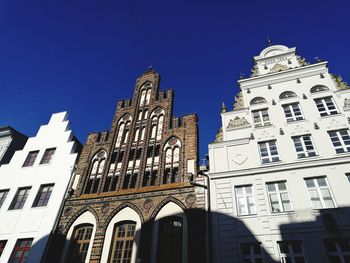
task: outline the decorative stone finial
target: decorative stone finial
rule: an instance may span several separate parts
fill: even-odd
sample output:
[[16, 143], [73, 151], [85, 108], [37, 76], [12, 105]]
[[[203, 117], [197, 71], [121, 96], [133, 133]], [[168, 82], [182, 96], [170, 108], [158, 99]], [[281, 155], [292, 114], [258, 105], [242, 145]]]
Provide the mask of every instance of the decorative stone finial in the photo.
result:
[[224, 102], [222, 102], [221, 111], [222, 113], [227, 112], [227, 109]]
[[267, 36], [267, 42], [268, 46], [271, 46], [272, 45], [272, 41], [270, 39], [268, 35]]

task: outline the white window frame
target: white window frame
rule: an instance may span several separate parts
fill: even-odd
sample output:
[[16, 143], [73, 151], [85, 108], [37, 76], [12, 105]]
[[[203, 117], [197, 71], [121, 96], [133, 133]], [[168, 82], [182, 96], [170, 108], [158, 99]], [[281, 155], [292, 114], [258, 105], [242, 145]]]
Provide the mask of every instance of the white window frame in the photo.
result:
[[[282, 241], [278, 242], [278, 246], [280, 254], [281, 261], [282, 263], [286, 263], [287, 262], [286, 259], [289, 258], [290, 258], [292, 263], [296, 263], [296, 257], [303, 257], [305, 263], [306, 262], [307, 262], [304, 254], [304, 250], [303, 245], [301, 240], [291, 240], [289, 241]], [[296, 242], [300, 243], [301, 251], [302, 252], [296, 253], [294, 250], [293, 252], [292, 242]], [[288, 252], [290, 253], [282, 253], [280, 245], [282, 243], [284, 243], [288, 245]]]
[[[315, 98], [314, 100], [317, 108], [319, 112], [321, 117], [334, 115], [339, 114], [339, 111], [335, 102], [332, 96], [326, 96], [328, 97]], [[334, 110], [330, 110], [328, 106], [327, 107], [326, 99], [331, 99], [331, 101], [335, 109]], [[322, 110], [322, 112], [318, 106], [317, 100], [318, 101], [320, 101], [323, 106], [325, 110]]]
[[[282, 106], [287, 122], [291, 122], [298, 121], [306, 119], [305, 118], [300, 106], [300, 103], [296, 102], [294, 103], [286, 104], [282, 105]], [[299, 112], [300, 110], [300, 115], [296, 115], [295, 110], [295, 108], [293, 108], [293, 105], [297, 105]], [[291, 117], [287, 117], [286, 112], [286, 110], [289, 110], [291, 115], [292, 115]]]
[[[264, 262], [263, 254], [263, 250], [260, 242], [248, 242], [246, 243], [241, 243], [241, 257], [244, 262], [248, 259], [252, 263], [256, 263], [258, 259], [260, 262]], [[254, 245], [259, 245], [260, 247], [260, 254], [255, 254], [254, 249]], [[243, 251], [243, 246], [249, 246], [249, 255], [245, 255]]]
[[[271, 122], [270, 117], [268, 112], [268, 108], [263, 108], [265, 109], [254, 110], [253, 109], [252, 114], [254, 125], [254, 127], [257, 128], [266, 126], [270, 126], [271, 124]], [[265, 110], [268, 118], [269, 119], [265, 120], [263, 118], [263, 112], [265, 112]], [[257, 114], [259, 122], [256, 122], [255, 115], [256, 114]]]
[[[348, 136], [350, 137], [350, 134], [348, 129], [340, 129], [342, 130], [338, 130], [328, 131], [328, 133], [334, 148], [336, 152], [336, 153], [340, 153], [349, 152], [350, 146], [350, 145], [347, 146], [344, 141], [344, 139], [340, 133], [342, 131], [346, 131]], [[338, 146], [335, 146], [333, 141], [332, 138], [333, 138], [330, 133], [334, 133], [334, 132], [336, 133], [336, 137], [340, 143], [342, 145]], [[338, 148], [339, 149], [343, 150], [341, 152], [337, 152]]]
[[[337, 257], [341, 263], [346, 263], [344, 256], [350, 256], [350, 251], [343, 251], [339, 243], [339, 239], [333, 238], [329, 238], [331, 239], [326, 239], [323, 241], [334, 241], [334, 246], [335, 244], [336, 251], [334, 252], [327, 251], [327, 247], [326, 246], [327, 255], [333, 257]], [[348, 238], [344, 238], [347, 240], [348, 240]], [[349, 240], [348, 242], [350, 242]]]
[[[281, 160], [278, 149], [277, 142], [276, 140], [270, 140], [268, 141], [258, 142], [259, 148], [260, 157], [262, 164], [269, 163], [277, 162], [281, 161]], [[270, 145], [273, 141], [275, 144], [276, 149], [277, 153], [276, 155], [272, 155], [271, 152], [271, 145]], [[264, 156], [263, 158], [261, 148], [262, 145], [266, 145], [264, 146], [266, 147], [268, 156]], [[274, 157], [278, 157], [278, 160], [273, 160]], [[264, 162], [264, 160], [268, 160], [268, 162]]]
[[[273, 213], [277, 213], [290, 212], [294, 210], [293, 207], [290, 196], [288, 192], [288, 188], [287, 183], [286, 181], [276, 181], [274, 182], [266, 182], [266, 187], [268, 195], [271, 211]], [[287, 195], [290, 206], [291, 207], [290, 210], [285, 210], [282, 199], [281, 195], [285, 194]], [[279, 209], [279, 211], [274, 211], [273, 204], [272, 206], [272, 201], [271, 197], [272, 195], [276, 195], [277, 197]], [[286, 189], [284, 190], [279, 189], [279, 184], [282, 184], [280, 183], [284, 183]], [[275, 189], [275, 191], [270, 191], [268, 187], [270, 185], [274, 185]]]
[[[297, 156], [299, 159], [303, 158], [317, 156], [318, 154], [314, 145], [314, 142], [311, 135], [309, 134], [304, 134], [306, 135], [294, 136], [292, 137]], [[311, 141], [312, 150], [308, 149], [307, 148], [307, 144], [306, 146], [305, 139], [307, 137], [309, 137], [310, 143]], [[298, 151], [298, 150], [295, 144], [296, 144], [296, 139], [299, 139], [300, 143], [301, 143], [302, 151]], [[313, 156], [312, 154], [313, 152], [314, 154]], [[310, 155], [311, 153], [311, 156]], [[305, 156], [302, 156], [303, 155]]]
[[[253, 186], [251, 185], [241, 185], [239, 186], [235, 186], [235, 192], [237, 211], [237, 215], [240, 216], [252, 215], [256, 215], [256, 208], [254, 195], [253, 190]], [[247, 213], [240, 213], [240, 211], [239, 207], [240, 207], [239, 203], [239, 199], [242, 200], [243, 200], [244, 206]], [[251, 188], [251, 194], [247, 194], [247, 189], [245, 189], [249, 187]], [[242, 195], [240, 195], [237, 193], [237, 189], [242, 189]], [[249, 206], [249, 198], [251, 198], [252, 204], [252, 206]]]
[[[323, 209], [336, 208], [337, 206], [334, 197], [330, 188], [329, 183], [326, 176], [319, 176], [321, 177], [316, 177], [304, 178], [308, 192], [311, 204], [314, 210], [315, 209]], [[333, 203], [333, 207], [330, 207], [326, 206], [326, 204], [324, 200], [325, 197], [323, 195], [321, 190], [325, 190], [323, 189], [327, 189], [330, 195], [331, 199]], [[314, 207], [314, 203], [313, 203], [311, 194], [310, 193], [311, 190], [316, 190], [318, 197], [319, 200], [321, 204], [321, 207]], [[318, 179], [325, 179], [325, 181], [327, 185], [325, 186], [319, 186]], [[309, 181], [307, 180], [312, 180], [314, 185], [315, 186], [311, 187], [308, 186], [306, 181]]]

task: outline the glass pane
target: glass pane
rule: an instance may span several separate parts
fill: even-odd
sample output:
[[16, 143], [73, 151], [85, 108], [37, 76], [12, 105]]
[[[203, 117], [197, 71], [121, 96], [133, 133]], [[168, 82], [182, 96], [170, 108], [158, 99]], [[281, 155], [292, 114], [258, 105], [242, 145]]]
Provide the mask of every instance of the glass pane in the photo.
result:
[[272, 183], [267, 185], [269, 193], [270, 192], [275, 192], [276, 190], [275, 185], [276, 184]]
[[317, 178], [317, 182], [320, 187], [325, 186], [327, 186], [327, 183], [325, 178]]
[[308, 188], [315, 187], [314, 180], [312, 179], [309, 179], [305, 180], [305, 181]]
[[285, 190], [286, 190], [286, 183], [284, 182], [279, 182], [278, 185], [278, 187], [280, 191]]

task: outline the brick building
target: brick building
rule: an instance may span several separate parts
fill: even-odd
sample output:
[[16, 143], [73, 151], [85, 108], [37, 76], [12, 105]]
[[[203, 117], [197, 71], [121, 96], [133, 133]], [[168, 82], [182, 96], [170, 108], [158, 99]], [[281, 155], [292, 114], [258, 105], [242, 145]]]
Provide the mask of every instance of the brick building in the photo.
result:
[[[137, 79], [133, 99], [119, 101], [110, 131], [89, 134], [77, 165], [70, 195], [67, 199], [59, 222], [56, 238], [53, 242], [53, 247], [62, 254], [58, 257], [63, 262], [204, 262], [204, 253], [205, 217], [204, 209], [205, 203], [204, 188], [193, 186], [191, 180], [199, 182], [204, 179], [197, 177], [198, 147], [198, 119], [196, 114], [189, 114], [180, 119], [172, 116], [174, 94], [172, 90], [159, 91], [160, 75], [150, 68]], [[52, 262], [54, 255], [50, 253], [48, 261]]]

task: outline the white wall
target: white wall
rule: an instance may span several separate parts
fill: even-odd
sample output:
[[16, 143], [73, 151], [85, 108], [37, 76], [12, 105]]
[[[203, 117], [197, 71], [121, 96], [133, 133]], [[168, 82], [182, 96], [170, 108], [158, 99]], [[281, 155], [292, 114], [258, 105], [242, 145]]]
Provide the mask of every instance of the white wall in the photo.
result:
[[[77, 156], [74, 152], [75, 148], [75, 144], [72, 140], [73, 134], [69, 127], [68, 114], [64, 112], [53, 114], [48, 124], [41, 126], [36, 136], [29, 139], [26, 144], [23, 150], [16, 152], [8, 165], [3, 165], [0, 169], [0, 189], [10, 189], [9, 193], [3, 205], [0, 209], [0, 240], [8, 240], [5, 249], [0, 259], [0, 262], [7, 262], [11, 254], [17, 240], [21, 238], [34, 238], [32, 245], [32, 249], [28, 258], [27, 262], [39, 262], [43, 254], [48, 236], [53, 229], [57, 217], [70, 179], [72, 170]], [[40, 187], [43, 184], [55, 184], [49, 201], [47, 207], [31, 207]], [[8, 210], [18, 188], [30, 185], [31, 189], [29, 195], [22, 209], [14, 210]], [[51, 163], [39, 165], [45, 149], [57, 147]], [[33, 166], [29, 167], [22, 167], [23, 164], [29, 152], [36, 150], [40, 151]]]

